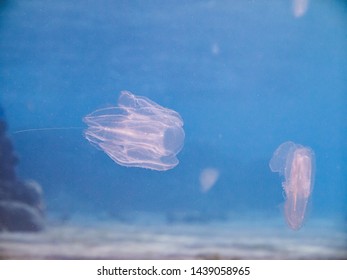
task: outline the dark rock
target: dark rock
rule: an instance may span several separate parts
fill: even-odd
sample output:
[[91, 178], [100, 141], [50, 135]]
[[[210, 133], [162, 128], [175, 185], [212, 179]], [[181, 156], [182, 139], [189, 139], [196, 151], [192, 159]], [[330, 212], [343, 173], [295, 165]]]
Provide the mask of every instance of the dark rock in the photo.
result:
[[28, 205], [21, 202], [11, 201], [0, 201], [0, 230], [15, 231], [39, 231], [43, 229], [44, 225], [44, 220], [42, 215], [39, 211], [32, 207]]
[[29, 180], [25, 182], [17, 181], [5, 181], [0, 181], [0, 200], [12, 200], [25, 203], [43, 213], [44, 208], [42, 194], [42, 189], [40, 185], [36, 182], [32, 180]]
[[18, 158], [16, 154], [14, 152], [13, 146], [10, 140], [6, 135], [6, 131], [7, 127], [5, 121], [1, 119], [0, 120], [0, 180], [15, 180], [16, 176], [15, 167], [18, 162]]
[[0, 105], [0, 230], [17, 231], [40, 231], [43, 227], [44, 221], [43, 217], [44, 209], [42, 193], [42, 188], [38, 183], [32, 180], [24, 182], [17, 179], [15, 168], [19, 161], [17, 156], [14, 151], [12, 143], [6, 133], [7, 127], [3, 110]]
[[25, 182], [16, 182], [16, 184], [14, 188], [14, 200], [17, 200], [27, 204], [33, 207], [41, 212], [43, 212], [44, 209], [42, 195], [42, 189], [40, 185], [35, 181], [31, 180], [29, 180]]

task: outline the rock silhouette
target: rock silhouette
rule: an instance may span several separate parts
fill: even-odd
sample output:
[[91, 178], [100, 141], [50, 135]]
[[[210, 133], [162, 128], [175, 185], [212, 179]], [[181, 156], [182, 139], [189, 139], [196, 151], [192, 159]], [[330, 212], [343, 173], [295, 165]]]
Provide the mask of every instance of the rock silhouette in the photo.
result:
[[15, 168], [19, 161], [18, 157], [14, 151], [13, 145], [10, 139], [7, 135], [7, 126], [2, 108], [0, 106], [0, 231], [38, 231], [44, 228], [44, 207], [41, 186], [36, 182], [32, 180], [27, 181], [23, 181], [17, 178]]

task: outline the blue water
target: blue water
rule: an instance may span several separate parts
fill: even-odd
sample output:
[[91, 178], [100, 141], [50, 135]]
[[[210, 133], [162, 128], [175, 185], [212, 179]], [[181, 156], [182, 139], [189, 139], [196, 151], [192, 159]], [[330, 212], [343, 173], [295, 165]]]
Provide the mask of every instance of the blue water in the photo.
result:
[[[347, 6], [341, 1], [311, 1], [306, 14], [298, 18], [293, 15], [290, 1], [146, 1], [77, 0], [72, 2], [66, 0], [56, 1], [38, 0], [28, 1], [8, 0], [0, 2], [0, 103], [4, 109], [9, 126], [9, 133], [19, 157], [18, 176], [23, 179], [35, 179], [42, 185], [48, 212], [71, 214], [77, 213], [92, 216], [102, 213], [113, 214], [130, 211], [144, 211], [163, 213], [198, 211], [212, 216], [230, 212], [238, 214], [266, 213], [281, 216], [281, 206], [284, 200], [280, 176], [270, 171], [268, 164], [273, 152], [282, 143], [289, 140], [313, 148], [316, 158], [316, 173], [314, 190], [310, 206], [310, 217], [327, 217], [338, 220], [347, 215], [346, 167], [347, 163], [347, 127], [346, 123], [347, 103]], [[161, 172], [137, 168], [127, 168], [116, 164], [106, 154], [89, 144], [83, 135], [84, 124], [82, 118], [96, 109], [115, 105], [121, 90], [127, 90], [150, 99], [163, 106], [177, 111], [183, 118], [186, 137], [183, 149], [178, 155], [179, 165], [172, 170]], [[199, 176], [203, 168], [216, 168], [220, 175], [215, 185], [207, 192], [201, 192]], [[80, 127], [79, 129], [39, 131], [14, 134], [17, 130], [48, 127]]]

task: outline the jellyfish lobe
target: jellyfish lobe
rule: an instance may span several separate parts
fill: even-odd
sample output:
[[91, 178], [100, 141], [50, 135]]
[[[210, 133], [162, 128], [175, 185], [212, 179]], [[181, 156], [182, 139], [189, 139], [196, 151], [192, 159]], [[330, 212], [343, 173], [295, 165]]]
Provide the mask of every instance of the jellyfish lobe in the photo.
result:
[[301, 145], [290, 142], [286, 142], [278, 147], [270, 161], [270, 167], [273, 172], [278, 172], [284, 176], [284, 181], [282, 184], [285, 192], [286, 198], [284, 209], [285, 218], [288, 226], [294, 230], [300, 229], [304, 221], [307, 205], [313, 189], [314, 173], [314, 152], [308, 147], [304, 147]]
[[97, 110], [85, 117], [84, 122], [89, 126], [85, 131], [85, 136], [91, 143], [105, 152], [113, 160], [120, 165], [130, 167], [139, 167], [162, 171], [168, 170], [174, 168], [179, 162], [176, 156], [183, 147], [185, 134], [183, 128], [183, 121], [178, 113], [170, 109], [161, 106], [145, 97], [136, 96], [127, 91], [122, 91], [119, 98], [117, 107], [111, 107]]

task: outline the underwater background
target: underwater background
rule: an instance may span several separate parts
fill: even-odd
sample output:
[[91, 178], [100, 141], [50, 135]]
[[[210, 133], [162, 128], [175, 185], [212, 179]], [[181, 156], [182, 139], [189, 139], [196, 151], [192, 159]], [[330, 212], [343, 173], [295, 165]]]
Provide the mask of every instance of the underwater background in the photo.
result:
[[[191, 1], [125, 1], [97, 0], [72, 1], [34, 0], [30, 1], [2, 0], [0, 4], [0, 102], [9, 128], [7, 132], [19, 157], [17, 176], [22, 179], [34, 179], [42, 186], [47, 220], [54, 219], [65, 221], [83, 219], [131, 221], [146, 212], [146, 221], [153, 224], [160, 215], [167, 223], [206, 224], [218, 221], [222, 223], [232, 220], [246, 224], [254, 235], [264, 227], [272, 228], [269, 219], [285, 232], [291, 232], [283, 218], [283, 198], [282, 179], [270, 170], [269, 163], [273, 153], [282, 142], [291, 141], [310, 147], [315, 152], [315, 182], [305, 223], [300, 231], [292, 233], [323, 231], [327, 224], [315, 222], [324, 220], [340, 233], [339, 258], [347, 258], [347, 190], [346, 186], [347, 158], [347, 4], [343, 1]], [[83, 117], [97, 109], [116, 105], [121, 90], [128, 90], [178, 112], [184, 121], [185, 141], [182, 151], [178, 154], [179, 164], [171, 170], [162, 172], [139, 168], [129, 168], [116, 164], [103, 152], [95, 148], [85, 139]], [[209, 190], [202, 188], [201, 175], [204, 170], [214, 170], [218, 177]], [[67, 128], [62, 130], [38, 130], [16, 133], [22, 129]]]

